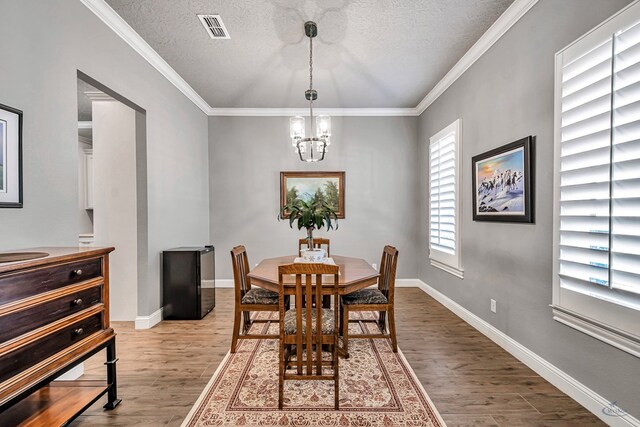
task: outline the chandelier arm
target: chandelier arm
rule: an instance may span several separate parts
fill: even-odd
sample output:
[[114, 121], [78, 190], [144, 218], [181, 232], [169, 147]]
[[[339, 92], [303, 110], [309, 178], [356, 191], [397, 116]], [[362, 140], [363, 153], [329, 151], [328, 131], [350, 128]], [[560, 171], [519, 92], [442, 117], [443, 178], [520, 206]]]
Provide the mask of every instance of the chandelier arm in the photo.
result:
[[310, 118], [311, 124], [310, 129], [311, 127], [311, 134], [309, 142], [309, 147], [310, 153], [309, 151], [310, 156], [310, 160], [313, 161], [314, 155], [313, 147], [314, 145], [313, 137], [314, 133], [313, 112], [313, 101], [310, 101]]
[[300, 141], [301, 143], [300, 139], [297, 143], [297, 151], [299, 155], [301, 161], [305, 161], [303, 157], [302, 158], [302, 153], [300, 147]]

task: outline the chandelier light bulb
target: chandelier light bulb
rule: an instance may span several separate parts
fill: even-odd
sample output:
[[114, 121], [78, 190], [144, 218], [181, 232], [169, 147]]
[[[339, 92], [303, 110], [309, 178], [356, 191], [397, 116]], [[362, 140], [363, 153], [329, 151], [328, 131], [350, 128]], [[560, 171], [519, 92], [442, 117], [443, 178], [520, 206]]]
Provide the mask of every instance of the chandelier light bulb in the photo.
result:
[[322, 138], [327, 138], [331, 136], [331, 117], [326, 115], [320, 115], [316, 117], [316, 121], [317, 137]]
[[295, 144], [295, 139], [301, 139], [305, 137], [305, 118], [300, 116], [290, 117], [290, 135]]

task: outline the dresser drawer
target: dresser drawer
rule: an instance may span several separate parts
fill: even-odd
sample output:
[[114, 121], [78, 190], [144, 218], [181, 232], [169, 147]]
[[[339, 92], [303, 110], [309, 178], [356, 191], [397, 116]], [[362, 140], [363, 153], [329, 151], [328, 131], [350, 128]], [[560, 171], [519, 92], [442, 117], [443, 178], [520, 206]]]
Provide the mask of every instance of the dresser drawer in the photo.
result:
[[102, 330], [102, 323], [103, 311], [89, 317], [74, 323], [58, 331], [45, 336], [13, 351], [3, 356], [0, 360], [0, 382], [4, 381], [29, 368], [89, 336], [94, 333]]
[[37, 269], [0, 276], [0, 300], [4, 304], [60, 288], [86, 280], [102, 276], [102, 262], [100, 257], [96, 259], [88, 260]]
[[78, 312], [102, 302], [102, 286], [97, 286], [70, 294], [38, 305], [29, 306], [28, 308], [2, 316], [0, 316], [0, 343], [10, 340], [21, 335]]

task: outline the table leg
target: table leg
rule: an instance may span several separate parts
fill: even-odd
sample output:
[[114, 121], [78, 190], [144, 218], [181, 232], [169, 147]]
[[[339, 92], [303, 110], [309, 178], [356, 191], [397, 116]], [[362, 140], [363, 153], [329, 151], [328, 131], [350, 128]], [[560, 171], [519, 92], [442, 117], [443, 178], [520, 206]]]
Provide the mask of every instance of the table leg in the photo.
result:
[[331, 308], [331, 295], [323, 295], [322, 307], [325, 308]]
[[108, 402], [104, 406], [105, 409], [113, 409], [120, 404], [121, 400], [117, 396], [117, 381], [116, 364], [118, 360], [116, 354], [115, 338], [113, 338], [106, 348], [106, 352], [107, 360], [105, 364], [107, 366]]
[[379, 314], [379, 318], [377, 323], [382, 333], [385, 333], [386, 329], [386, 311], [380, 311]]

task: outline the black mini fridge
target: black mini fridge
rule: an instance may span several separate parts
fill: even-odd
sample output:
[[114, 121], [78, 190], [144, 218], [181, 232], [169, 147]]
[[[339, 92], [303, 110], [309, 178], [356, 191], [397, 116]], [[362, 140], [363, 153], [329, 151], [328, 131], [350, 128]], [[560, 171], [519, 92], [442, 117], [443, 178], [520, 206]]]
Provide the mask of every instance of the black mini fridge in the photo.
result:
[[196, 320], [201, 319], [215, 307], [215, 251], [213, 245], [203, 247], [186, 247], [176, 248], [164, 251], [162, 255], [163, 263], [163, 319], [172, 320]]

